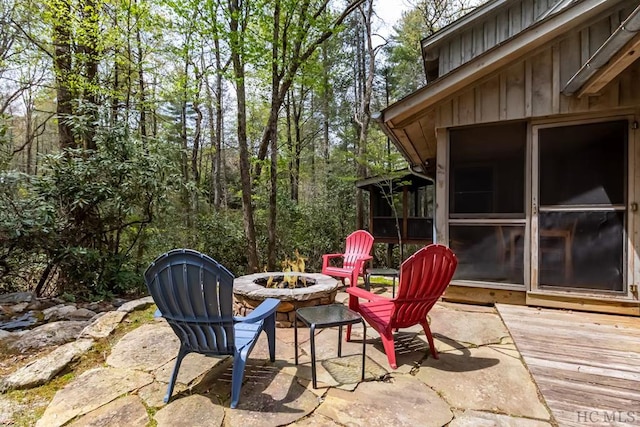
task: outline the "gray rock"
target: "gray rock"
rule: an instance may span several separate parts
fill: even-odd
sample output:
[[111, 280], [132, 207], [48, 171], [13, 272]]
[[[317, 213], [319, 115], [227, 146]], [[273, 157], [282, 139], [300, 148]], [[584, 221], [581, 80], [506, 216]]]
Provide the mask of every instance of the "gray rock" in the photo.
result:
[[120, 323], [127, 313], [123, 312], [111, 311], [112, 312], [107, 312], [93, 319], [89, 325], [83, 329], [79, 335], [79, 338], [86, 338], [88, 337], [96, 339], [104, 338], [110, 335]]
[[128, 302], [128, 300], [121, 298], [114, 298], [111, 302], [114, 307], [118, 307]]
[[12, 338], [10, 337], [14, 337], [14, 333], [0, 329], [0, 342]]
[[87, 324], [87, 321], [59, 321], [46, 324], [25, 332], [21, 334], [19, 338], [10, 344], [11, 348], [23, 351], [31, 349], [38, 349], [54, 345], [61, 345], [71, 341], [75, 340], [78, 335]]
[[8, 307], [8, 311], [12, 312], [13, 313], [20, 313], [26, 310], [30, 303], [26, 302], [22, 302], [22, 303], [15, 304]]
[[327, 394], [324, 401], [315, 413], [320, 414], [332, 419], [341, 425], [366, 425], [371, 427], [404, 426], [435, 426], [439, 427], [445, 425], [454, 417], [448, 405], [439, 395], [424, 384], [410, 376], [403, 375], [392, 379], [388, 382], [373, 382], [361, 383], [353, 393], [332, 388]]
[[117, 310], [122, 311], [129, 313], [135, 310], [141, 310], [146, 308], [155, 303], [154, 302], [151, 296], [127, 302], [119, 306]]
[[126, 369], [100, 368], [85, 372], [58, 391], [40, 419], [36, 422], [36, 427], [57, 427], [63, 425], [75, 417], [89, 413], [123, 395], [134, 391], [154, 381], [151, 375], [138, 371]]
[[53, 378], [69, 364], [90, 349], [93, 344], [93, 340], [78, 340], [61, 346], [45, 356], [37, 359], [11, 374], [0, 381], [0, 393], [10, 389], [25, 389], [35, 387], [44, 384]]
[[526, 417], [546, 420], [550, 419], [550, 414], [540, 400], [537, 390], [514, 345], [508, 345], [465, 349], [441, 353], [438, 360], [431, 358], [424, 361], [416, 375], [416, 377], [434, 389], [450, 403], [452, 407], [491, 412], [507, 413], [513, 416]]
[[88, 306], [84, 307], [94, 312], [99, 312], [104, 310], [101, 310], [102, 306], [100, 302], [93, 302], [86, 305]]
[[140, 369], [149, 372], [154, 371], [176, 357], [179, 349], [179, 339], [169, 326], [160, 326], [156, 324], [145, 324], [124, 336], [112, 349], [111, 353], [107, 359], [107, 365], [119, 368]]
[[27, 309], [28, 310], [36, 310], [41, 311], [54, 305], [50, 300], [44, 299], [36, 299], [29, 303]]
[[188, 424], [191, 427], [208, 427], [221, 426], [224, 418], [224, 410], [222, 406], [215, 404], [209, 398], [199, 395], [193, 395], [171, 401], [168, 405], [156, 413], [154, 417], [158, 427], [170, 427]]
[[68, 427], [101, 427], [116, 426], [139, 427], [145, 427], [149, 422], [149, 418], [146, 409], [137, 396], [125, 396], [107, 404], [71, 423]]
[[64, 305], [60, 304], [46, 309], [42, 311], [43, 314], [46, 321], [62, 319], [66, 318], [69, 314], [76, 311], [77, 307], [74, 305]]
[[28, 406], [27, 404], [20, 403], [13, 399], [0, 395], [0, 426], [11, 426], [15, 425], [14, 415], [18, 413], [27, 410]]
[[92, 318], [96, 316], [96, 312], [93, 311], [85, 308], [80, 308], [67, 314], [66, 318], [70, 320], [79, 320], [83, 319], [87, 320]]
[[16, 293], [0, 294], [0, 304], [9, 304], [28, 303], [35, 299], [35, 295], [30, 292], [14, 292]]

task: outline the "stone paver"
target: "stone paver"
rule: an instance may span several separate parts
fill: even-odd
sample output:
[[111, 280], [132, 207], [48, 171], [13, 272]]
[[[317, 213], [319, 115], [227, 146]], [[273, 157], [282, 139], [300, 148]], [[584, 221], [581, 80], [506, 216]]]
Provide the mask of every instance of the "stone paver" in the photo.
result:
[[362, 382], [354, 392], [332, 389], [327, 394], [324, 401], [316, 412], [333, 420], [342, 425], [364, 425], [372, 427], [403, 426], [413, 427], [418, 426], [443, 426], [453, 418], [449, 405], [432, 390], [423, 383], [411, 377], [403, 375], [392, 379], [388, 382]]
[[7, 425], [7, 426], [15, 424], [13, 418], [15, 413], [25, 409], [26, 405], [14, 402], [8, 398], [0, 394], [0, 425], [3, 426]]
[[92, 338], [97, 339], [104, 338], [110, 335], [120, 323], [126, 315], [126, 312], [115, 311], [111, 311], [105, 313], [91, 322], [90, 324], [81, 331], [79, 337], [84, 338]]
[[478, 346], [499, 343], [510, 335], [496, 311], [466, 312], [463, 307], [454, 308], [450, 305], [436, 305], [429, 314], [431, 331], [437, 341], [436, 348], [440, 351], [445, 351], [454, 348], [461, 348], [469, 345]]
[[342, 426], [331, 419], [322, 415], [313, 413], [309, 416], [297, 421], [289, 425], [295, 427], [340, 427]]
[[538, 391], [514, 346], [509, 344], [500, 346], [469, 348], [442, 353], [437, 361], [431, 358], [424, 361], [416, 375], [416, 377], [438, 392], [453, 408], [480, 410], [548, 420], [550, 415], [538, 396]]
[[462, 412], [454, 411], [455, 415], [455, 419], [447, 427], [551, 427], [550, 423], [543, 421], [514, 417], [506, 415], [484, 412], [469, 410]]
[[[206, 356], [201, 354], [191, 353], [183, 358], [176, 382], [179, 383], [189, 385], [195, 380], [226, 360], [229, 356]], [[175, 360], [171, 360], [160, 368], [153, 372], [156, 380], [168, 384], [175, 365]]]
[[173, 331], [167, 326], [158, 327], [165, 324], [145, 324], [124, 336], [112, 349], [111, 353], [107, 359], [107, 365], [118, 368], [139, 369], [150, 372], [159, 368], [167, 363], [171, 360], [176, 357], [179, 347], [179, 340]]
[[145, 407], [137, 396], [125, 396], [109, 403], [69, 424], [69, 427], [100, 427], [115, 426], [138, 427], [145, 427], [149, 422], [149, 417]]
[[193, 427], [212, 427], [221, 426], [225, 415], [223, 407], [204, 396], [198, 395], [191, 395], [171, 402], [165, 407], [156, 413], [154, 417], [158, 427], [188, 426]]
[[237, 409], [228, 411], [225, 423], [228, 427], [242, 427], [246, 426], [259, 427], [267, 427], [289, 424], [311, 413], [320, 403], [319, 398], [297, 382], [295, 377], [275, 370], [270, 370], [264, 375], [253, 375], [243, 387]]
[[[342, 357], [338, 358], [337, 354], [338, 342], [338, 328], [325, 328], [316, 331], [315, 343], [316, 347], [316, 368], [318, 387], [332, 387], [350, 385], [352, 390], [361, 380], [362, 348], [361, 333], [352, 333], [352, 342], [345, 342], [343, 334], [342, 351]], [[310, 341], [307, 339], [299, 344], [299, 369], [296, 376], [311, 381], [311, 360]], [[387, 369], [386, 356], [384, 356], [385, 365], [381, 364], [379, 360], [374, 360], [369, 353], [371, 346], [367, 346], [367, 354], [365, 366], [365, 380], [374, 380], [382, 378], [388, 373]], [[308, 329], [302, 327], [299, 331], [300, 335], [304, 332], [308, 338]]]
[[[147, 385], [138, 390], [138, 395], [145, 405], [154, 408], [159, 408], [165, 405], [163, 399], [166, 393], [168, 384], [158, 382], [154, 382]], [[176, 383], [173, 392], [174, 397], [178, 393], [186, 389], [185, 385], [180, 383]]]
[[120, 396], [149, 384], [153, 381], [153, 377], [143, 372], [128, 369], [98, 368], [84, 373], [71, 382], [56, 394], [43, 415], [37, 422], [36, 427], [55, 427], [60, 426], [77, 416], [86, 414], [112, 401]]

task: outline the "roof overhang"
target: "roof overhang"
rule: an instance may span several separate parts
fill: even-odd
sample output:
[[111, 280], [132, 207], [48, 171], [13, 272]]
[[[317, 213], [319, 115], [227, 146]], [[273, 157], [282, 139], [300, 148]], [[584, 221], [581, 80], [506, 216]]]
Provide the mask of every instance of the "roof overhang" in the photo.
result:
[[427, 159], [421, 158], [415, 144], [407, 135], [405, 128], [424, 117], [430, 108], [443, 101], [476, 81], [485, 77], [560, 36], [567, 31], [588, 21], [609, 9], [612, 4], [611, 0], [584, 0], [564, 9], [529, 27], [515, 36], [485, 52], [477, 57], [395, 103], [384, 109], [378, 117], [384, 131], [401, 151], [412, 165], [424, 165]]
[[604, 87], [636, 60], [640, 57], [640, 4], [620, 25], [602, 45], [568, 82], [562, 91], [566, 96], [575, 94], [579, 97], [598, 94]]
[[433, 178], [409, 168], [405, 168], [391, 172], [387, 175], [380, 175], [366, 178], [356, 182], [356, 187], [364, 189], [368, 191], [374, 191], [377, 189], [392, 187], [392, 192], [396, 192], [405, 187], [422, 187], [435, 184]]

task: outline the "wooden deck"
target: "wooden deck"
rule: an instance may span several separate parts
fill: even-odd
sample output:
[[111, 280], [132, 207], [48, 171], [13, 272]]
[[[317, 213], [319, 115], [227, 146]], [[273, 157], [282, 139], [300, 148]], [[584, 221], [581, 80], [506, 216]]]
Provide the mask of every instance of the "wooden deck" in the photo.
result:
[[559, 426], [612, 425], [619, 426], [640, 425], [640, 318], [527, 307], [498, 304], [497, 308], [526, 364]]

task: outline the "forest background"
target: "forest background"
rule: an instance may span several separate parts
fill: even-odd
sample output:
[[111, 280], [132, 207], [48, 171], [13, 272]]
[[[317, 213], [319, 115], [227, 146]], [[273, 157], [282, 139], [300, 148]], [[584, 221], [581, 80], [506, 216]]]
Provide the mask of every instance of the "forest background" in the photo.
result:
[[143, 292], [142, 272], [158, 254], [178, 246], [197, 249], [220, 261], [237, 275], [260, 270], [279, 271], [279, 263], [297, 250], [307, 261], [307, 271], [319, 271], [322, 254], [340, 251], [347, 233], [366, 226], [367, 196], [355, 187], [356, 180], [406, 166], [380, 129], [372, 123], [372, 114], [425, 84], [419, 41], [472, 9], [466, 0], [414, 0], [387, 38], [378, 34], [385, 18], [376, 14], [376, 0], [0, 0], [0, 292], [27, 290], [42, 296], [61, 295], [73, 299], [99, 299]]

